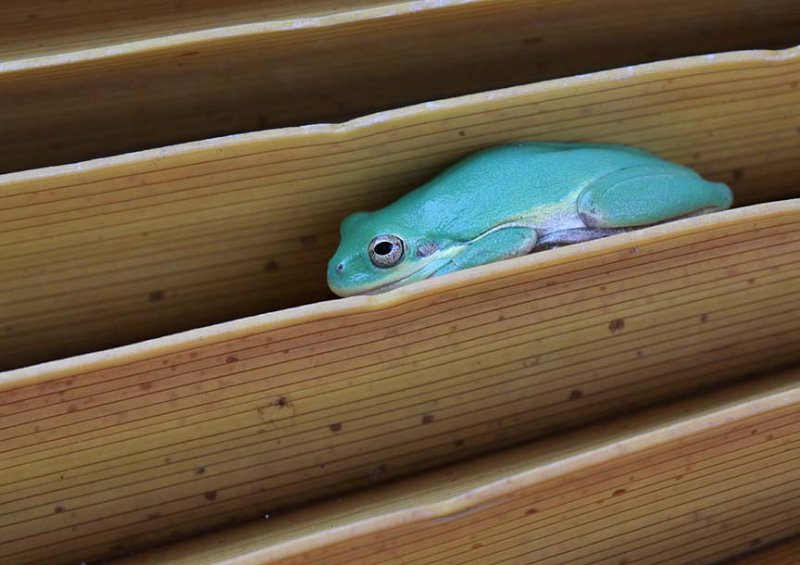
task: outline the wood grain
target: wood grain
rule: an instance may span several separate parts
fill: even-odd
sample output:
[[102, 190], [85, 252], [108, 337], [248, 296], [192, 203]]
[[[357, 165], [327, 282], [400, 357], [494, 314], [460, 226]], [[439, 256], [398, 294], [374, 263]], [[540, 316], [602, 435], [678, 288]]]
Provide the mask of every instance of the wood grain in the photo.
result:
[[[223, 135], [320, 122], [337, 122], [372, 112], [448, 97], [644, 62], [698, 54], [745, 49], [783, 48], [795, 45], [800, 34], [800, 15], [795, 0], [764, 0], [732, 3], [728, 0], [422, 0], [391, 3], [318, 0], [306, 6], [239, 0], [222, 4], [201, 0], [181, 4], [143, 0], [106, 2], [39, 0], [0, 8], [0, 23], [8, 21], [4, 51], [22, 57], [0, 62], [0, 173], [55, 165]], [[42, 48], [51, 53], [31, 57]]]
[[339, 221], [350, 212], [384, 205], [468, 152], [502, 142], [522, 139], [603, 141], [636, 145], [696, 168], [707, 177], [731, 183], [739, 206], [799, 195], [800, 181], [800, 48], [779, 52], [752, 52], [704, 57], [627, 68], [442, 101], [369, 116], [343, 125], [318, 125], [205, 141], [92, 162], [1, 176], [0, 187], [0, 368], [11, 368], [128, 343], [191, 328], [330, 298], [325, 282], [325, 264], [336, 245]]
[[[425, 475], [289, 513], [272, 513], [267, 520], [122, 561], [120, 565], [226, 564], [233, 565], [326, 563], [330, 564], [496, 564], [685, 563], [711, 565], [800, 533], [797, 458], [800, 454], [800, 372], [794, 370], [783, 375], [522, 447], [449, 467]], [[744, 559], [743, 563], [796, 563], [796, 542]]]
[[148, 49], [147, 39], [155, 43], [168, 41], [173, 37], [199, 31], [219, 30], [206, 35], [221, 33], [221, 28], [289, 19], [296, 20], [333, 14], [366, 7], [376, 7], [397, 2], [374, 0], [306, 0], [299, 2], [292, 0], [228, 0], [223, 4], [210, 0], [191, 0], [187, 2], [165, 2], [161, 0], [84, 0], [69, 2], [62, 0], [30, 0], [24, 3], [6, 3], [0, 6], [0, 29], [4, 30], [0, 42], [0, 61], [9, 61], [54, 55], [63, 57], [67, 53], [102, 48], [118, 48], [122, 44], [130, 51]]
[[255, 317], [104, 352], [17, 370], [0, 375], [0, 562], [51, 563], [89, 558], [176, 538], [408, 473], [800, 361], [800, 229], [800, 201], [794, 200], [733, 210], [495, 264], [428, 281], [384, 295], [339, 300]]

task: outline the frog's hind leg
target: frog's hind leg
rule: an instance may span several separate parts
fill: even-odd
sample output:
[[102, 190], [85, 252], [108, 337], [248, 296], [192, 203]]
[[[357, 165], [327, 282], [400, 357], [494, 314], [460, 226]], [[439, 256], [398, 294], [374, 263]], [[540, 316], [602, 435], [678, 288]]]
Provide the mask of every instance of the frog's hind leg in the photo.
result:
[[502, 260], [525, 255], [531, 252], [537, 243], [537, 232], [535, 228], [522, 224], [514, 223], [499, 226], [490, 230], [466, 245], [463, 251], [457, 255], [448, 263], [431, 276], [438, 276], [452, 272]]
[[579, 195], [577, 202], [579, 215], [588, 228], [627, 228], [642, 227], [689, 216], [726, 209], [732, 205], [732, 193], [725, 184], [707, 181], [689, 169], [670, 165], [644, 165], [619, 170], [594, 181]]

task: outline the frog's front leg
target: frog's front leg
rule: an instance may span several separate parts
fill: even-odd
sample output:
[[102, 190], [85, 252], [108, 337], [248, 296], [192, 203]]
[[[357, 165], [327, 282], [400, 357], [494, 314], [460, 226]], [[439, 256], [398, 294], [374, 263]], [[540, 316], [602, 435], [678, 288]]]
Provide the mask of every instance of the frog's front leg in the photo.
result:
[[642, 227], [680, 218], [729, 208], [732, 203], [732, 193], [726, 185], [707, 181], [692, 171], [674, 165], [643, 165], [620, 170], [593, 181], [577, 198], [578, 213], [588, 228], [619, 228]]
[[537, 243], [537, 233], [534, 227], [518, 224], [506, 224], [492, 229], [465, 245], [463, 250], [448, 263], [431, 276], [440, 276], [452, 272], [502, 260], [525, 255], [531, 252]]

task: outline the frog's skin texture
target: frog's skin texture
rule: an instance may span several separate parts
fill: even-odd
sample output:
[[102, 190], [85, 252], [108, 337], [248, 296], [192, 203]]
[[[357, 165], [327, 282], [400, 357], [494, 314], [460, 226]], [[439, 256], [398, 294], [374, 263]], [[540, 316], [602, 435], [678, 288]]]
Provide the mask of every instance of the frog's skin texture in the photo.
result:
[[644, 151], [623, 146], [570, 143], [517, 143], [499, 146], [475, 153], [380, 211], [355, 213], [342, 222], [340, 244], [328, 267], [328, 286], [339, 296], [379, 293], [427, 278], [557, 246], [580, 242], [679, 218], [730, 208], [734, 197], [725, 184], [706, 181], [691, 169], [661, 159]]

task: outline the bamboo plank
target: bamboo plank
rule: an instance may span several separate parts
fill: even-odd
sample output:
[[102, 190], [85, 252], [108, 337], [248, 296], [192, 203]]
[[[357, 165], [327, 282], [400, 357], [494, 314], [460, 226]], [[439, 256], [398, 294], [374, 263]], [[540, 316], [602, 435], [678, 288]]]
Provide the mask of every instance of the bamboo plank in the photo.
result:
[[620, 69], [468, 96], [373, 115], [340, 125], [317, 125], [204, 141], [91, 162], [0, 176], [0, 367], [8, 369], [152, 338], [183, 330], [331, 298], [325, 284], [324, 265], [336, 245], [339, 221], [349, 212], [385, 204], [464, 154], [496, 143], [522, 139], [586, 140], [635, 144], [693, 167], [708, 177], [731, 183], [739, 206], [797, 196], [800, 177], [796, 156], [800, 146], [800, 48], [776, 52], [749, 52], [693, 58]]
[[800, 358], [800, 229], [800, 200], [791, 200], [736, 209], [491, 265], [376, 296], [343, 299], [258, 316], [103, 352], [0, 374], [0, 562], [51, 563], [92, 558], [165, 541], [389, 479], [723, 383], [797, 362]]
[[774, 49], [794, 46], [800, 31], [800, 15], [793, 0], [763, 0], [737, 4], [724, 0], [591, 0], [451, 0], [312, 2], [237, 0], [223, 4], [200, 0], [186, 4], [148, 0], [76, 1], [38, 0], [1, 7], [0, 70], [0, 173], [56, 165], [217, 136], [320, 122], [337, 122], [365, 114], [426, 101], [645, 62], [699, 54], [746, 49]]
[[[783, 374], [517, 448], [287, 513], [270, 513], [268, 519], [129, 558], [119, 564], [167, 565], [223, 563], [229, 565], [324, 563], [328, 564], [551, 563], [795, 563], [797, 542], [769, 547], [776, 542], [797, 535], [800, 510], [798, 459], [800, 453], [800, 373], [796, 368]], [[740, 560], [734, 558], [762, 547], [771, 548]]]

